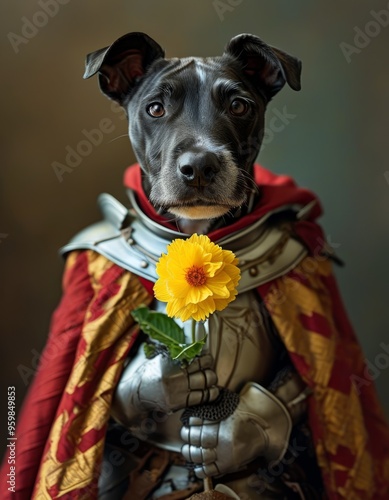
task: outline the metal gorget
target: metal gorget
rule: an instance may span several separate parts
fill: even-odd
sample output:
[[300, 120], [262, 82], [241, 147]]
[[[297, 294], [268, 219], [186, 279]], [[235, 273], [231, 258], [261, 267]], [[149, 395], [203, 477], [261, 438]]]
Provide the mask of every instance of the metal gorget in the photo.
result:
[[[178, 238], [187, 238], [189, 235], [166, 228], [146, 216], [139, 206], [134, 191], [127, 190], [133, 208], [129, 210], [111, 195], [103, 194], [99, 196], [98, 203], [104, 217], [103, 220], [88, 227], [79, 233], [66, 245], [60, 250], [63, 255], [73, 250], [90, 249], [100, 253], [119, 266], [153, 282], [157, 280], [155, 265], [171, 240]], [[290, 228], [287, 224], [269, 224], [271, 218], [284, 211], [294, 211], [297, 219], [302, 218], [311, 206], [288, 205], [268, 213], [253, 224], [222, 238], [215, 242], [224, 248], [233, 251], [238, 258], [241, 271], [241, 278], [238, 289], [239, 293], [249, 290], [283, 275], [295, 267], [307, 254], [306, 248], [291, 235]]]

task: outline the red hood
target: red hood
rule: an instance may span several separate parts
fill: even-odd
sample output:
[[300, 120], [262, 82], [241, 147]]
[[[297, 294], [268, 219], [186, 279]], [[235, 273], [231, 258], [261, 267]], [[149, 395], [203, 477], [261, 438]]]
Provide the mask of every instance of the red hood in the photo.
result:
[[[304, 242], [313, 254], [323, 247], [324, 240], [321, 228], [314, 222], [322, 213], [321, 205], [315, 194], [306, 189], [298, 187], [293, 179], [288, 176], [275, 174], [257, 164], [254, 167], [254, 179], [260, 190], [261, 196], [259, 202], [251, 213], [242, 217], [232, 224], [209, 233], [208, 235], [214, 242], [223, 237], [251, 224], [269, 212], [285, 206], [297, 204], [303, 206], [315, 200], [316, 204], [312, 209], [307, 220], [296, 223], [296, 231], [298, 235]], [[162, 216], [157, 213], [143, 191], [142, 182], [142, 173], [140, 165], [136, 164], [127, 168], [124, 175], [124, 183], [126, 187], [131, 189], [136, 193], [140, 206], [147, 216], [164, 226], [177, 231], [177, 227], [169, 222]]]

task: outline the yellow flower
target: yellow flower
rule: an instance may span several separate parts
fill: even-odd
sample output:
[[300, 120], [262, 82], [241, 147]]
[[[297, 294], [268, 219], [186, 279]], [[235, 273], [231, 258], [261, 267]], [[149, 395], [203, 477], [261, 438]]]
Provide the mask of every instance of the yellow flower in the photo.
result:
[[183, 322], [190, 318], [197, 321], [204, 320], [216, 310], [223, 310], [229, 303], [235, 299], [237, 292], [236, 288], [240, 279], [240, 271], [237, 266], [238, 260], [231, 251], [225, 250], [211, 241], [207, 236], [194, 234], [188, 240], [176, 239], [167, 247], [167, 254], [162, 255], [156, 267], [156, 271], [159, 277], [154, 286], [155, 297], [162, 302], [167, 302], [167, 316], [180, 318]]

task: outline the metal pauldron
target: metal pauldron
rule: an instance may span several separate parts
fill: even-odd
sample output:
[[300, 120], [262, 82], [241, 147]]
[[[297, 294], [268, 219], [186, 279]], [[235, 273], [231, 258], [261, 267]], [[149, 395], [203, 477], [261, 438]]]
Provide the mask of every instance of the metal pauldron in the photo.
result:
[[[139, 207], [134, 192], [128, 191], [133, 210], [130, 211], [114, 198], [107, 194], [100, 195], [99, 200], [100, 207], [105, 219], [83, 230], [61, 249], [61, 253], [65, 254], [73, 250], [90, 249], [105, 256], [118, 265], [150, 281], [156, 281], [155, 265], [162, 253], [166, 251], [166, 247], [174, 238], [187, 238], [188, 235], [166, 228], [146, 216]], [[219, 245], [234, 252], [239, 259], [239, 266], [241, 270], [241, 278], [238, 288], [238, 293], [255, 288], [286, 273], [298, 264], [307, 254], [306, 248], [296, 239], [292, 237], [288, 227], [281, 225], [268, 225], [269, 219], [280, 212], [274, 209], [253, 224], [217, 241]], [[299, 205], [283, 206], [282, 211], [288, 210], [297, 213], [305, 213], [305, 208]]]

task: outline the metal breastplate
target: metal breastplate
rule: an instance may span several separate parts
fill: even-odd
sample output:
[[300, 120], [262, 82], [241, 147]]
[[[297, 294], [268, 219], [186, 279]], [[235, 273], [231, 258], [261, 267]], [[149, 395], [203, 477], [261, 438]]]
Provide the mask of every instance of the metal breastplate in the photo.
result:
[[[216, 312], [203, 324], [199, 323], [196, 335], [200, 339], [207, 332], [207, 342], [203, 350], [212, 354], [214, 361], [214, 369], [218, 377], [218, 386], [239, 392], [246, 382], [253, 381], [265, 386], [272, 374], [280, 345], [274, 332], [264, 319], [260, 309], [260, 303], [256, 292], [252, 290], [238, 295], [236, 299], [225, 310]], [[182, 425], [180, 421], [182, 410], [169, 415], [152, 416], [148, 424], [148, 428], [144, 426], [131, 431], [138, 437], [168, 450], [180, 452], [183, 443], [179, 434]], [[164, 312], [165, 304], [155, 301], [153, 305], [153, 309]], [[183, 324], [185, 330], [190, 329], [190, 325]], [[187, 339], [190, 342], [190, 333], [186, 331]]]
[[237, 296], [236, 300], [227, 308], [220, 312], [212, 314], [208, 323], [208, 350], [214, 357], [219, 386], [238, 392], [248, 380], [264, 384], [269, 376], [269, 369], [274, 365], [275, 343], [271, 336], [275, 333], [267, 331], [259, 307], [258, 297], [255, 291], [251, 290]]

